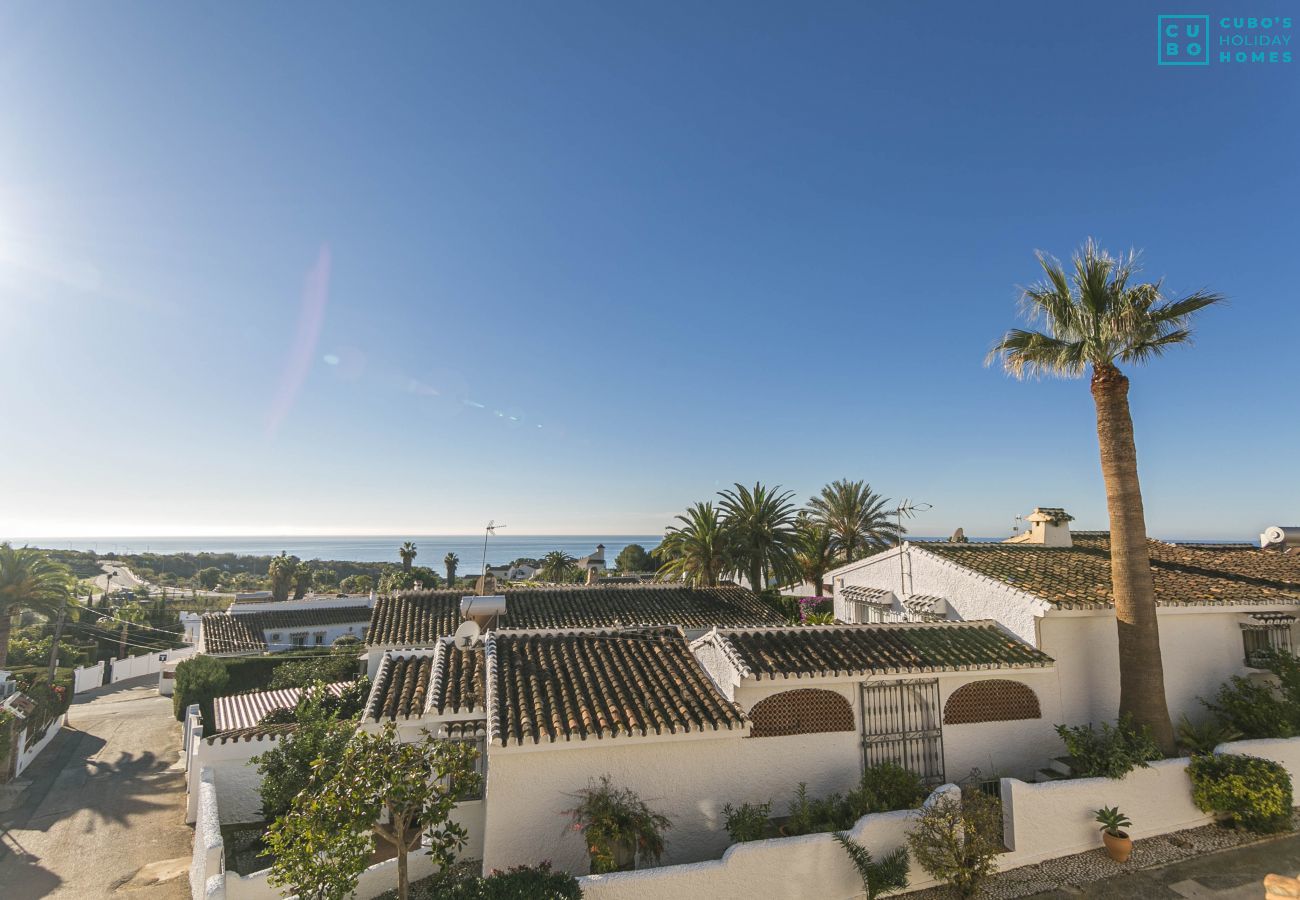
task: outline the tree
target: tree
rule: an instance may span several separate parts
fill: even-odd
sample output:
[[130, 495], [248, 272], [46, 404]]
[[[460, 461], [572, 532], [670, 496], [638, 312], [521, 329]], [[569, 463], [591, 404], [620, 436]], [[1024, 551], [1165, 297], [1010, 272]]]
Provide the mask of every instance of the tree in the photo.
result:
[[737, 569], [747, 577], [751, 590], [760, 591], [765, 587], [769, 578], [779, 580], [794, 573], [793, 552], [795, 544], [795, 507], [790, 501], [794, 492], [780, 492], [780, 488], [770, 489], [756, 482], [752, 490], [737, 483], [734, 488], [720, 492], [719, 507], [728, 536], [728, 543]]
[[973, 790], [959, 798], [946, 794], [927, 804], [913, 820], [913, 826], [907, 835], [907, 841], [916, 862], [934, 878], [948, 882], [962, 898], [977, 896], [981, 883], [995, 870], [995, 858], [1003, 851], [1002, 815], [999, 801], [981, 791]]
[[539, 573], [542, 580], [552, 582], [562, 582], [571, 579], [576, 559], [562, 550], [554, 550], [542, 557]]
[[336, 572], [332, 569], [320, 569], [313, 572], [311, 576], [313, 590], [324, 593], [334, 591], [338, 585], [338, 577]]
[[414, 543], [407, 541], [402, 544], [398, 551], [401, 559], [402, 565], [404, 571], [410, 571], [413, 561], [417, 555], [417, 549]]
[[374, 586], [373, 578], [369, 575], [362, 574], [346, 576], [340, 584], [340, 589], [346, 593], [366, 593], [372, 590]]
[[616, 558], [615, 565], [618, 571], [625, 573], [636, 573], [651, 572], [655, 570], [656, 566], [652, 557], [640, 544], [632, 543], [623, 548]]
[[333, 653], [307, 657], [280, 664], [272, 671], [268, 689], [275, 690], [307, 686], [316, 682], [328, 684], [356, 679], [358, 675], [358, 666], [356, 654], [345, 648]]
[[[318, 760], [338, 760], [356, 728], [354, 720], [339, 717], [337, 707], [326, 703], [327, 694], [322, 683], [318, 682], [305, 690], [290, 719], [297, 726], [271, 749], [252, 758], [262, 779], [260, 789], [263, 817], [269, 821], [278, 818], [290, 810], [295, 797], [311, 783], [314, 762]], [[279, 666], [276, 673], [287, 666]]]
[[204, 654], [181, 661], [176, 668], [173, 701], [175, 718], [183, 721], [188, 706], [199, 703], [205, 723], [213, 723], [212, 699], [220, 695], [230, 680], [229, 672], [225, 664], [218, 658]]
[[660, 570], [662, 574], [682, 578], [691, 584], [712, 587], [717, 586], [718, 580], [731, 566], [728, 532], [724, 528], [719, 513], [710, 502], [698, 502], [676, 517], [682, 524], [668, 528], [661, 546], [654, 553], [664, 561]]
[[413, 582], [418, 583], [423, 589], [430, 590], [439, 588], [440, 576], [430, 568], [426, 566], [413, 566], [410, 570], [410, 574], [413, 578]]
[[416, 578], [411, 572], [398, 569], [394, 569], [384, 573], [379, 582], [379, 591], [383, 594], [389, 594], [414, 588]]
[[854, 840], [845, 831], [837, 831], [832, 836], [843, 847], [862, 880], [866, 900], [876, 900], [881, 894], [906, 888], [909, 882], [908, 850], [900, 847], [877, 862], [868, 849]]
[[1089, 370], [1110, 526], [1110, 569], [1118, 632], [1121, 717], [1129, 715], [1137, 726], [1148, 726], [1164, 752], [1175, 753], [1175, 740], [1166, 700], [1153, 585], [1131, 414], [1128, 401], [1129, 381], [1118, 366], [1142, 364], [1191, 341], [1193, 314], [1224, 299], [1221, 295], [1201, 290], [1175, 300], [1164, 297], [1161, 283], [1131, 283], [1139, 267], [1136, 253], [1116, 260], [1090, 239], [1073, 257], [1073, 273], [1068, 275], [1059, 261], [1040, 252], [1037, 256], [1047, 278], [1022, 292], [1022, 307], [1030, 324], [1043, 323], [1045, 330], [1010, 329], [991, 349], [987, 362], [1000, 358], [1006, 371], [1018, 378], [1047, 375], [1077, 379]]
[[341, 900], [352, 893], [371, 856], [371, 832], [390, 842], [397, 851], [398, 900], [409, 897], [408, 846], [422, 828], [436, 867], [445, 872], [469, 837], [463, 826], [449, 820], [458, 796], [477, 787], [479, 777], [473, 768], [477, 752], [471, 743], [436, 740], [425, 730], [423, 740], [402, 744], [391, 721], [379, 733], [355, 732], [335, 761], [316, 760], [310, 786], [297, 795], [289, 812], [276, 820], [267, 831], [267, 843], [275, 858], [268, 881], [274, 886], [287, 888], [306, 900]]
[[207, 590], [213, 590], [218, 586], [221, 581], [223, 574], [222, 570], [216, 567], [207, 567], [200, 570], [196, 573], [196, 577], [200, 586]]
[[294, 571], [293, 590], [293, 597], [295, 600], [302, 599], [311, 586], [312, 576], [311, 570], [308, 564], [300, 561], [297, 565]]
[[824, 596], [824, 579], [826, 574], [835, 564], [836, 555], [833, 546], [833, 539], [829, 528], [815, 521], [805, 514], [800, 514], [797, 520], [796, 531], [796, 542], [793, 558], [796, 570], [802, 579], [812, 583], [817, 597]]
[[854, 481], [839, 479], [823, 487], [819, 495], [809, 499], [808, 509], [814, 521], [825, 526], [831, 533], [833, 550], [846, 562], [852, 562], [897, 543], [905, 529], [900, 532], [899, 526], [889, 518], [888, 499], [873, 492], [869, 484], [862, 480]]
[[446, 569], [447, 581], [449, 587], [454, 587], [456, 583], [456, 576], [459, 559], [457, 555], [453, 552], [448, 552], [443, 561]]
[[119, 660], [126, 658], [126, 644], [130, 625], [144, 623], [147, 617], [146, 609], [139, 603], [133, 601], [123, 605], [116, 610], [116, 618], [120, 624], [120, 637], [118, 655]]
[[280, 555], [272, 558], [268, 568], [268, 574], [271, 584], [272, 599], [276, 601], [284, 601], [288, 599], [297, 579], [299, 559], [295, 556], [289, 556], [283, 550]]
[[72, 580], [69, 569], [65, 565], [55, 562], [43, 551], [25, 547], [15, 549], [8, 542], [0, 543], [0, 668], [4, 668], [7, 663], [9, 641], [12, 628], [13, 617], [23, 610], [29, 610], [45, 615], [55, 615], [67, 604]]

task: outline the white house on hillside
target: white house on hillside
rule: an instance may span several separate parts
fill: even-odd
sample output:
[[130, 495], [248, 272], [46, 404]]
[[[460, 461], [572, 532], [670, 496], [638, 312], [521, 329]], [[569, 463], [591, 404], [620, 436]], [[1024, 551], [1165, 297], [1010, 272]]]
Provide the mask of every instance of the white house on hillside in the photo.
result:
[[[1029, 518], [1031, 530], [1004, 543], [913, 541], [829, 572], [837, 618], [849, 622], [991, 619], [1056, 660], [1060, 677], [1064, 721], [1078, 724], [1114, 720], [1118, 709], [1118, 653], [1111, 587], [1108, 532], [1070, 532], [1069, 516], [1059, 509], [1039, 508]], [[1295, 550], [1259, 548], [1249, 544], [1181, 544], [1149, 541], [1170, 715], [1205, 716], [1198, 698], [1211, 696], [1228, 677], [1258, 672], [1250, 663], [1252, 653], [1266, 647], [1294, 649], [1297, 613], [1300, 602], [1300, 555]]]

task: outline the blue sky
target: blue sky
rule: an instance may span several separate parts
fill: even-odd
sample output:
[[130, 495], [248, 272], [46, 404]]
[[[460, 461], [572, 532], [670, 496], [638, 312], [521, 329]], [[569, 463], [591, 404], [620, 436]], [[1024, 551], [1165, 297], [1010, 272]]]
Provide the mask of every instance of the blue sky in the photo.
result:
[[[716, 3], [712, 4], [39, 4], [0, 7], [0, 422], [0, 534], [469, 533], [493, 517], [520, 533], [657, 533], [679, 509], [735, 481], [781, 483], [804, 498], [835, 477], [865, 478], [886, 495], [932, 502], [917, 532], [1001, 535], [1036, 504], [1067, 506], [1085, 528], [1106, 524], [1090, 395], [1084, 382], [1016, 382], [982, 363], [987, 346], [1015, 320], [1016, 286], [1036, 279], [1035, 248], [1064, 256], [1091, 234], [1113, 249], [1145, 248], [1146, 273], [1176, 292], [1212, 286], [1233, 300], [1200, 320], [1198, 345], [1130, 374], [1150, 530], [1163, 536], [1255, 538], [1263, 525], [1300, 517], [1295, 386], [1300, 180], [1300, 64], [1172, 69], [1155, 66], [1155, 4]], [[1208, 14], [1254, 12], [1217, 4]]]

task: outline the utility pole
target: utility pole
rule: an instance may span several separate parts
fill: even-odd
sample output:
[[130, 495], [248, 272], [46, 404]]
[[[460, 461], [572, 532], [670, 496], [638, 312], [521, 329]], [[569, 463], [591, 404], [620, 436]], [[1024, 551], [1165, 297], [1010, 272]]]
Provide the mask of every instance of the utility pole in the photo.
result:
[[67, 615], [67, 611], [64, 607], [59, 613], [55, 627], [50, 654], [48, 670], [48, 683], [52, 689], [55, 682], [55, 678], [60, 641]]

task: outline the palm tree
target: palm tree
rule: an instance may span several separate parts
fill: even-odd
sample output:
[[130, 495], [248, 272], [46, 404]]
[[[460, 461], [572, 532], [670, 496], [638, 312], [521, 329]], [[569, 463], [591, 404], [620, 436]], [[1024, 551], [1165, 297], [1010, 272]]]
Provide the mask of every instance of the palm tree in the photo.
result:
[[71, 578], [67, 567], [50, 559], [44, 552], [26, 547], [16, 549], [6, 542], [0, 544], [0, 669], [6, 666], [13, 617], [23, 610], [29, 610], [46, 615], [56, 615], [68, 602]]
[[731, 568], [729, 537], [718, 511], [711, 502], [698, 502], [676, 517], [683, 525], [668, 527], [664, 540], [654, 554], [664, 560], [659, 573], [684, 578], [689, 584], [715, 587], [722, 575]]
[[457, 555], [453, 552], [448, 552], [443, 561], [446, 568], [448, 586], [454, 589], [456, 581], [456, 575], [459, 559]]
[[548, 553], [542, 558], [539, 573], [545, 581], [554, 582], [561, 582], [567, 580], [571, 575], [576, 559], [562, 550], [556, 550]]
[[809, 499], [808, 508], [814, 521], [825, 526], [831, 533], [833, 550], [846, 562], [852, 562], [897, 543], [905, 531], [889, 518], [891, 512], [887, 507], [889, 500], [874, 492], [865, 480], [851, 481], [840, 479], [823, 487], [819, 495]]
[[399, 548], [399, 554], [401, 559], [404, 572], [410, 572], [414, 558], [418, 555], [416, 546], [413, 542], [407, 541], [402, 544]]
[[1000, 357], [1006, 371], [1018, 378], [1047, 375], [1078, 378], [1089, 369], [1110, 524], [1110, 556], [1112, 589], [1118, 628], [1121, 716], [1131, 716], [1136, 725], [1149, 727], [1163, 750], [1173, 752], [1175, 740], [1166, 702], [1156, 609], [1128, 394], [1129, 381], [1118, 366], [1142, 363], [1162, 355], [1166, 350], [1190, 342], [1192, 315], [1224, 299], [1221, 295], [1201, 290], [1178, 299], [1166, 299], [1160, 283], [1130, 283], [1139, 266], [1135, 252], [1116, 260], [1090, 240], [1073, 257], [1073, 273], [1067, 274], [1059, 261], [1042, 253], [1037, 254], [1047, 280], [1022, 291], [1022, 310], [1030, 323], [1044, 322], [1044, 331], [1012, 329], [989, 352], [988, 363]]
[[130, 624], [142, 624], [146, 619], [146, 612], [143, 606], [133, 601], [122, 606], [117, 610], [116, 617], [121, 623], [121, 629], [118, 659], [124, 659], [126, 655], [126, 643]]
[[288, 599], [297, 579], [299, 559], [295, 556], [288, 556], [285, 550], [280, 555], [272, 558], [268, 567], [268, 575], [271, 583], [272, 599], [276, 601], [284, 601]]
[[836, 564], [836, 555], [830, 530], [824, 525], [812, 519], [805, 513], [801, 513], [798, 518], [796, 528], [796, 546], [793, 558], [798, 573], [802, 580], [810, 582], [814, 585], [816, 597], [822, 597], [824, 593], [823, 585], [825, 574]]
[[796, 512], [791, 500], [793, 492], [780, 492], [780, 486], [772, 490], [756, 482], [752, 490], [737, 483], [735, 489], [720, 492], [719, 509], [729, 536], [729, 543], [737, 569], [746, 576], [753, 591], [763, 590], [769, 578], [781, 579], [794, 574], [793, 552], [796, 541], [794, 526]]

